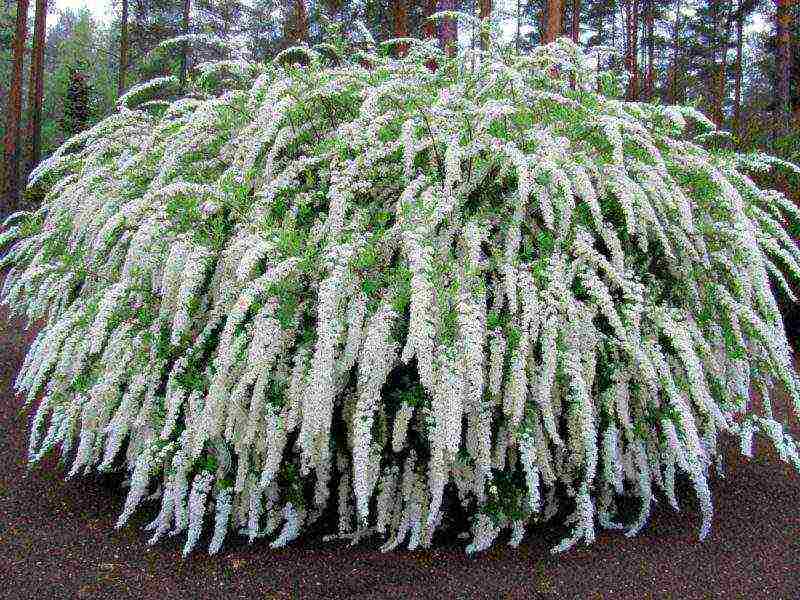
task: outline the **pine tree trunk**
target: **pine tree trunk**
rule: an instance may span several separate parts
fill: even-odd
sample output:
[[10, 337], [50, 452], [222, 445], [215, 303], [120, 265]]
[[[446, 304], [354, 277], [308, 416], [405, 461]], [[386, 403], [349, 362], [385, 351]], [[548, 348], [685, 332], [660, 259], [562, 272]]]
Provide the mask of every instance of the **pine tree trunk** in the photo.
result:
[[571, 36], [574, 43], [578, 44], [580, 40], [580, 26], [581, 8], [581, 4], [580, 0], [573, 0], [572, 7]]
[[627, 99], [631, 101], [638, 101], [639, 93], [638, 41], [639, 7], [639, 0], [626, 0], [624, 4], [626, 33], [625, 44], [626, 51], [625, 56], [626, 69], [630, 76], [627, 93]]
[[[453, 19], [448, 18], [441, 21], [439, 27], [439, 39], [441, 45], [449, 57], [455, 55], [457, 48], [457, 22]], [[453, 0], [438, 0], [437, 7], [437, 12], [446, 11], [451, 11], [455, 8]]]
[[308, 10], [306, 6], [305, 0], [296, 0], [296, 27], [295, 42], [298, 43], [307, 42], [309, 37], [309, 19]]
[[[188, 45], [185, 41], [182, 48], [180, 74], [180, 89], [185, 92], [186, 86], [186, 81], [188, 61]], [[191, 7], [191, 0], [184, 0], [183, 10], [182, 33], [185, 35], [189, 33], [189, 23]]]
[[737, 47], [735, 72], [734, 105], [734, 115], [733, 130], [738, 139], [741, 134], [741, 93], [742, 71], [743, 49], [743, 32], [744, 16], [742, 11], [740, 2], [736, 25]]
[[547, 0], [546, 26], [543, 38], [543, 43], [549, 43], [554, 41], [558, 38], [562, 31], [563, 11], [563, 0]]
[[791, 45], [791, 10], [795, 0], [777, 0], [776, 21], [778, 55], [777, 66], [777, 90], [778, 112], [777, 119], [779, 135], [785, 135], [789, 133], [791, 126], [791, 118], [792, 114], [790, 89], [792, 64]]
[[[488, 24], [489, 19], [491, 18], [492, 6], [492, 0], [479, 0], [479, 17], [483, 23]], [[488, 49], [489, 43], [489, 32], [482, 32], [481, 37], [481, 48], [484, 50]]]
[[[437, 39], [437, 28], [435, 22], [426, 18], [437, 12], [438, 0], [427, 0], [424, 13], [425, 18], [422, 25], [423, 33], [423, 37], [426, 39]], [[427, 66], [431, 71], [435, 71], [438, 65], [434, 59], [427, 60]]]
[[41, 122], [43, 95], [44, 73], [43, 69], [47, 5], [47, 0], [36, 0], [36, 14], [35, 19], [33, 53], [31, 63], [31, 73], [29, 86], [28, 119], [28, 138], [30, 142], [30, 154], [27, 173], [31, 172], [40, 159], [41, 151]]
[[423, 38], [433, 38], [437, 37], [437, 32], [436, 23], [427, 19], [431, 15], [437, 12], [438, 0], [427, 0], [424, 15], [426, 18], [423, 23]]
[[677, 101], [677, 91], [678, 69], [680, 42], [680, 30], [681, 18], [682, 0], [678, 0], [676, 7], [674, 24], [673, 29], [672, 58], [670, 70], [670, 76], [668, 96], [668, 104], [675, 104]]
[[[393, 13], [394, 37], [401, 38], [408, 37], [408, 15], [406, 3], [406, 0], [393, 0]], [[398, 56], [405, 56], [408, 50], [408, 44], [403, 43], [403, 44], [398, 45], [397, 50]]]
[[[722, 33], [722, 28], [720, 4], [720, 0], [712, 0], [711, 5], [712, 17], [715, 38], [711, 50], [712, 58], [710, 68], [710, 77], [708, 83], [709, 90], [709, 95], [711, 99], [711, 111], [710, 118], [720, 128], [722, 121], [722, 101], [724, 93], [724, 53], [723, 44], [726, 42]], [[720, 51], [723, 53], [720, 58]]]
[[129, 35], [128, 29], [129, 7], [129, 0], [122, 0], [122, 15], [121, 20], [120, 45], [118, 83], [118, 96], [122, 96], [126, 86], [126, 77], [128, 65]]
[[5, 199], [0, 212], [0, 216], [5, 216], [18, 210], [20, 193], [19, 186], [20, 140], [23, 63], [27, 30], [28, 0], [18, 0], [17, 5], [16, 34], [13, 43], [13, 70], [7, 106], [7, 118], [6, 133], [4, 142], [6, 171], [6, 182]]
[[645, 28], [647, 56], [647, 68], [645, 82], [645, 99], [651, 102], [654, 92], [655, 83], [654, 68], [654, 48], [655, 44], [654, 35], [654, 11], [653, 0], [646, 0]]

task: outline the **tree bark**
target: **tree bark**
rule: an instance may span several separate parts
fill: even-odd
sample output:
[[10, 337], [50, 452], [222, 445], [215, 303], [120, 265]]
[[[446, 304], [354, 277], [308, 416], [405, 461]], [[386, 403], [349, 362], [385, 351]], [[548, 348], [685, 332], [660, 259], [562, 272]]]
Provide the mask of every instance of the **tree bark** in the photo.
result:
[[[401, 38], [408, 37], [408, 15], [406, 3], [406, 0], [393, 0], [393, 15], [394, 37]], [[408, 44], [404, 43], [397, 46], [397, 50], [398, 56], [405, 56], [408, 50]]]
[[[426, 18], [437, 12], [438, 0], [427, 0], [425, 7], [424, 16], [425, 18], [422, 23], [423, 37], [426, 39], [438, 39], [436, 23]], [[435, 71], [438, 65], [435, 60], [431, 58], [427, 61], [426, 65], [431, 71]]]
[[726, 60], [728, 37], [725, 33], [722, 23], [720, 0], [712, 0], [711, 4], [713, 24], [716, 35], [711, 51], [712, 55], [710, 78], [708, 83], [711, 100], [711, 120], [720, 128], [723, 121], [723, 111], [722, 106], [724, 95], [726, 75]]
[[543, 43], [547, 44], [556, 40], [562, 32], [563, 10], [563, 0], [547, 0], [546, 26], [543, 38]]
[[[439, 25], [439, 39], [442, 47], [448, 56], [454, 56], [457, 50], [457, 21], [448, 18], [441, 21]], [[437, 5], [437, 12], [444, 11], [451, 11], [455, 8], [453, 0], [438, 0]]]
[[[479, 0], [479, 17], [483, 24], [487, 24], [491, 17], [492, 7], [492, 0]], [[483, 50], [487, 50], [489, 46], [489, 32], [481, 32], [481, 47]]]
[[13, 69], [7, 107], [7, 122], [5, 140], [6, 185], [4, 205], [0, 211], [0, 215], [5, 216], [18, 210], [19, 204], [19, 187], [20, 139], [23, 63], [27, 30], [28, 0], [18, 0], [17, 5], [16, 31], [13, 43]]
[[673, 29], [672, 58], [670, 72], [670, 79], [668, 89], [668, 104], [675, 104], [677, 101], [677, 90], [678, 68], [680, 44], [680, 30], [681, 18], [682, 0], [678, 0], [675, 13], [675, 17]]
[[626, 0], [624, 3], [626, 32], [625, 45], [626, 50], [625, 65], [630, 77], [627, 92], [627, 99], [631, 101], [638, 101], [639, 93], [638, 39], [639, 5], [639, 0]]
[[309, 19], [308, 10], [306, 6], [305, 0], [296, 0], [295, 9], [296, 7], [296, 31], [295, 40], [297, 44], [308, 40], [309, 34]]
[[733, 131], [737, 138], [741, 136], [741, 93], [742, 71], [743, 47], [743, 35], [744, 15], [740, 5], [737, 15], [736, 28], [737, 43], [734, 90], [734, 106]]
[[791, 128], [791, 121], [792, 117], [790, 88], [792, 64], [791, 45], [791, 27], [792, 23], [791, 10], [795, 0], [777, 0], [776, 19], [778, 59], [777, 68], [778, 132], [779, 136], [788, 134]]
[[[185, 91], [186, 87], [186, 83], [188, 60], [188, 45], [185, 41], [182, 48], [180, 74], [180, 90]], [[191, 0], [184, 0], [183, 9], [182, 32], [185, 35], [189, 33], [189, 23], [191, 7]]]
[[654, 9], [653, 0], [646, 0], [645, 29], [647, 57], [647, 68], [645, 80], [645, 99], [651, 102], [654, 92], [655, 81], [654, 70], [654, 48], [655, 44], [654, 35]]
[[129, 0], [122, 0], [122, 13], [121, 20], [120, 45], [118, 83], [118, 97], [123, 95], [126, 85], [126, 77], [128, 65], [129, 36], [128, 29], [129, 7]]
[[572, 7], [571, 33], [571, 37], [574, 43], [578, 44], [580, 40], [580, 28], [581, 6], [580, 0], [573, 0]]
[[36, 13], [35, 18], [33, 52], [31, 63], [31, 71], [29, 87], [28, 118], [28, 137], [30, 145], [30, 154], [27, 173], [31, 172], [40, 159], [41, 151], [41, 123], [43, 94], [44, 72], [43, 68], [46, 27], [47, 0], [36, 0]]

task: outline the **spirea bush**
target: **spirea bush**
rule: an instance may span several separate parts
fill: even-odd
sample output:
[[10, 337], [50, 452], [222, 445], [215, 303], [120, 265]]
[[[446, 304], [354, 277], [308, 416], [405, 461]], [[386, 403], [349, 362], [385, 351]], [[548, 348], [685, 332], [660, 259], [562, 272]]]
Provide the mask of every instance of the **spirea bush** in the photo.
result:
[[[783, 459], [800, 468], [797, 446], [771, 412], [770, 391], [778, 388], [799, 413], [800, 389], [771, 285], [793, 294], [786, 278], [800, 276], [800, 254], [788, 232], [800, 223], [800, 213], [782, 194], [756, 187], [747, 174], [790, 165], [761, 155], [740, 155], [708, 142], [717, 134], [709, 121], [692, 108], [623, 102], [615, 97], [624, 82], [565, 39], [522, 55], [497, 46], [448, 58], [429, 43], [406, 38], [383, 46], [292, 48], [267, 65], [238, 60], [202, 65], [187, 98], [141, 102], [175, 85], [169, 78], [136, 88], [121, 100], [118, 112], [69, 141], [32, 174], [30, 185], [48, 190], [41, 209], [12, 216], [6, 223], [4, 302], [40, 327], [15, 384], [36, 407], [29, 440], [32, 463], [58, 446], [72, 476], [94, 470], [127, 470], [130, 488], [118, 526], [122, 526], [145, 499], [161, 501], [151, 541], [186, 531], [185, 554], [195, 548], [205, 521], [214, 522], [209, 552], [217, 552], [229, 530], [284, 546], [335, 506], [340, 537], [384, 536], [383, 549], [429, 547], [446, 509], [457, 502], [472, 519], [468, 553], [487, 549], [507, 528], [516, 546], [530, 524], [565, 515], [572, 532], [553, 551], [594, 539], [595, 525], [637, 533], [660, 492], [676, 510], [675, 477], [683, 473], [697, 494], [702, 515], [701, 539], [708, 533], [712, 514], [710, 467], [720, 470], [719, 433], [735, 435], [750, 456], [754, 433], [770, 438]], [[641, 504], [632, 522], [623, 522], [620, 500], [627, 495]], [[402, 59], [387, 51], [400, 43], [409, 49]]]

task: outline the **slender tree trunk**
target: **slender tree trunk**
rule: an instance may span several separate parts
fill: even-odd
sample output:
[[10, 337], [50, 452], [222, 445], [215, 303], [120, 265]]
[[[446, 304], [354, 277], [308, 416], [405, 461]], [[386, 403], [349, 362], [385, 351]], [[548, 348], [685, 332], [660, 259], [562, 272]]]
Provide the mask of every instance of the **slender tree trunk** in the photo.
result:
[[543, 43], [549, 43], [554, 41], [558, 38], [562, 31], [563, 11], [563, 0], [547, 0], [546, 26], [543, 38]]
[[741, 134], [741, 92], [742, 72], [743, 50], [743, 34], [744, 16], [740, 3], [736, 24], [737, 47], [736, 56], [734, 98], [734, 115], [733, 130], [738, 139]]
[[680, 32], [681, 18], [682, 0], [678, 0], [676, 6], [675, 17], [672, 35], [673, 35], [672, 50], [672, 58], [670, 70], [670, 79], [668, 87], [668, 104], [675, 104], [677, 101], [677, 90], [678, 68], [680, 45]]
[[[188, 62], [188, 44], [184, 41], [181, 56], [180, 79], [180, 89], [185, 92], [186, 86], [186, 82]], [[189, 33], [189, 25], [191, 6], [191, 0], [184, 0], [183, 10], [182, 33], [185, 35]]]
[[520, 45], [520, 26], [521, 4], [521, 0], [517, 0], [516, 5], [516, 14], [515, 12], [516, 20], [515, 45], [515, 50], [519, 53]]
[[[427, 0], [424, 13], [425, 19], [422, 26], [423, 32], [423, 37], [427, 39], [438, 39], [438, 35], [436, 23], [426, 18], [437, 12], [438, 0]], [[426, 65], [430, 70], [435, 71], [438, 66], [433, 58], [427, 61]]]
[[708, 85], [708, 91], [711, 98], [711, 120], [720, 128], [722, 121], [722, 103], [724, 92], [724, 72], [725, 52], [723, 47], [726, 42], [722, 32], [722, 28], [720, 0], [711, 0], [712, 21], [714, 26], [714, 30], [715, 38], [712, 45], [711, 52], [711, 61]]
[[630, 77], [627, 93], [627, 99], [631, 101], [638, 101], [639, 93], [638, 39], [639, 9], [639, 0], [626, 0], [624, 4], [626, 36], [625, 40], [626, 54], [626, 68]]
[[129, 5], [129, 0], [122, 0], [122, 12], [120, 38], [119, 69], [118, 78], [118, 96], [123, 95], [126, 85], [126, 77], [128, 65], [129, 38], [128, 31]]
[[[483, 23], [487, 25], [491, 17], [492, 7], [492, 0], [479, 0], [479, 17]], [[481, 32], [481, 47], [483, 50], [487, 50], [489, 46], [489, 32]]]
[[24, 53], [27, 30], [28, 0], [18, 0], [17, 5], [16, 32], [13, 44], [13, 66], [12, 77], [7, 104], [7, 120], [5, 140], [6, 185], [4, 205], [0, 211], [0, 217], [18, 211], [19, 201], [19, 187], [20, 139], [23, 68]]
[[645, 99], [651, 102], [654, 92], [655, 85], [654, 64], [654, 48], [655, 44], [654, 35], [654, 5], [653, 0], [646, 0], [645, 29], [647, 57], [647, 68], [645, 80]]
[[[457, 50], [457, 39], [458, 35], [457, 28], [457, 22], [453, 19], [448, 18], [442, 20], [439, 25], [439, 39], [442, 47], [449, 57], [455, 55]], [[437, 5], [437, 12], [454, 10], [454, 0], [438, 0]]]
[[[604, 38], [605, 33], [604, 28], [605, 25], [602, 11], [599, 16], [598, 22], [597, 37], [599, 43], [602, 43]], [[600, 93], [602, 92], [602, 83], [599, 76], [602, 68], [601, 62], [600, 55], [598, 54], [596, 66], [597, 84], [597, 92]]]
[[[406, 0], [393, 0], [393, 15], [394, 37], [401, 38], [408, 37], [408, 15], [407, 11]], [[405, 56], [408, 50], [408, 45], [404, 43], [397, 46], [397, 52], [398, 56]]]
[[295, 9], [296, 7], [296, 34], [295, 41], [298, 43], [307, 42], [309, 37], [309, 15], [305, 0], [296, 0]]
[[35, 19], [33, 53], [31, 63], [28, 110], [28, 138], [30, 142], [30, 155], [27, 172], [30, 173], [39, 161], [41, 153], [41, 123], [44, 75], [43, 63], [44, 59], [45, 31], [47, 7], [47, 0], [36, 0], [36, 14]]
[[581, 0], [573, 0], [572, 5], [571, 35], [571, 37], [574, 43], [578, 44], [580, 40], [580, 28], [581, 6]]
[[791, 10], [794, 4], [794, 0], [777, 0], [776, 21], [778, 54], [777, 87], [778, 113], [777, 117], [779, 135], [785, 135], [790, 131], [792, 114], [791, 105], [791, 92], [790, 88], [792, 64], [791, 43], [791, 33], [792, 19]]

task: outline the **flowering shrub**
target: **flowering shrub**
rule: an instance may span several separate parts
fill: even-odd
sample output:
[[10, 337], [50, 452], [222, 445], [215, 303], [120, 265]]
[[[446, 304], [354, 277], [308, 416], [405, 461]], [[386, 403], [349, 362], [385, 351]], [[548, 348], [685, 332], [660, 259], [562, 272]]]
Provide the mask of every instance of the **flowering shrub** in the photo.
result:
[[[323, 514], [335, 483], [340, 535], [357, 540], [368, 533], [385, 535], [384, 550], [430, 546], [450, 496], [473, 516], [469, 552], [484, 550], [507, 528], [517, 545], [529, 524], [552, 518], [563, 507], [574, 530], [554, 551], [593, 539], [595, 526], [640, 531], [659, 488], [677, 511], [674, 481], [679, 471], [690, 479], [702, 509], [701, 540], [708, 532], [713, 509], [707, 481], [721, 431], [740, 436], [742, 453], [750, 455], [755, 432], [771, 438], [782, 458], [800, 468], [796, 444], [772, 416], [769, 390], [778, 385], [800, 413], [800, 391], [771, 284], [792, 292], [785, 278], [800, 276], [800, 254], [786, 230], [800, 224], [800, 213], [783, 195], [754, 186], [747, 173], [792, 165], [763, 156], [704, 149], [700, 142], [714, 134], [712, 123], [691, 108], [628, 103], [614, 98], [622, 83], [566, 39], [521, 55], [499, 47], [449, 58], [428, 42], [403, 39], [409, 52], [400, 60], [370, 42], [351, 55], [338, 46], [289, 49], [268, 65], [234, 61], [204, 65], [189, 98], [140, 103], [171, 79], [137, 88], [120, 102], [119, 112], [69, 141], [33, 173], [30, 184], [48, 189], [42, 208], [10, 217], [0, 241], [7, 246], [4, 302], [41, 326], [15, 384], [36, 407], [30, 438], [31, 462], [58, 446], [71, 463], [69, 474], [127, 468], [130, 490], [118, 525], [122, 526], [146, 497], [161, 499], [151, 541], [186, 531], [186, 554], [196, 545], [206, 518], [213, 519], [212, 554], [232, 529], [282, 547]], [[642, 505], [633, 523], [617, 522], [620, 496], [635, 495]], [[760, 391], [763, 407], [753, 409], [749, 389]]]

